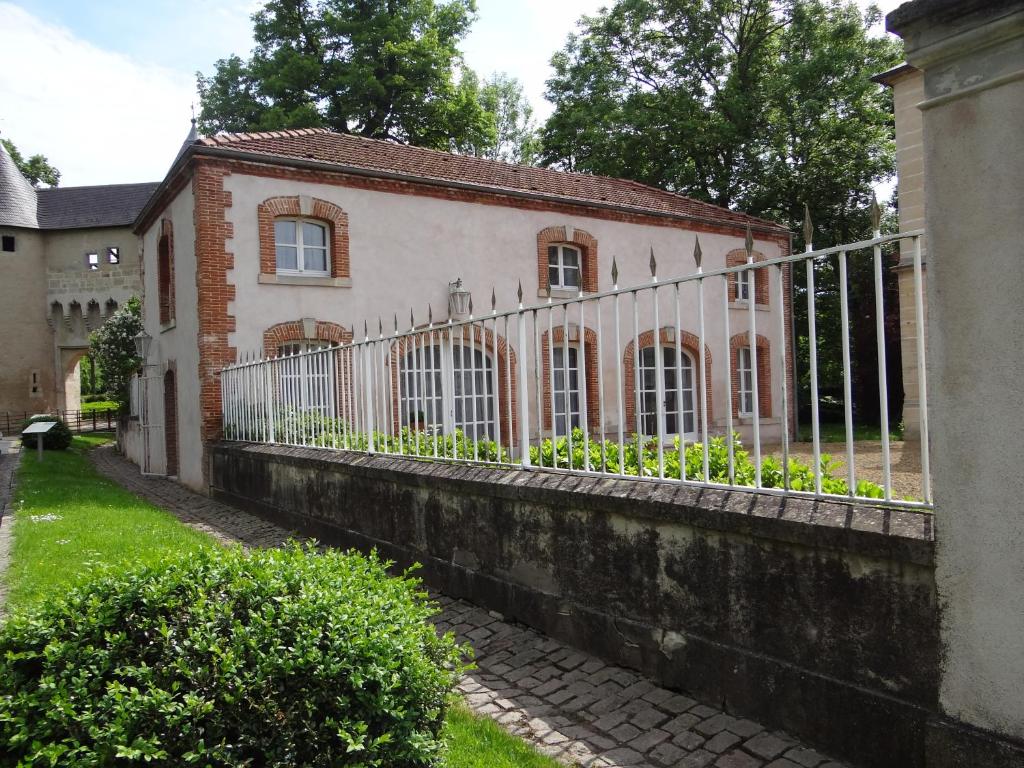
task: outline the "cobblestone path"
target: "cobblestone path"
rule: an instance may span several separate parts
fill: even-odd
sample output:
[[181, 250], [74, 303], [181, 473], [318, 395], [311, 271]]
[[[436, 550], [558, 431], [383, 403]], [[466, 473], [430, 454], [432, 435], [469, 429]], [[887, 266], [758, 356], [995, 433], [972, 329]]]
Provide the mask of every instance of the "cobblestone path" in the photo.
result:
[[[458, 686], [471, 709], [494, 720], [568, 766], [675, 768], [845, 768], [783, 733], [767, 730], [752, 720], [736, 718], [687, 696], [659, 688], [632, 671], [612, 665], [464, 601], [434, 593], [442, 611], [437, 620], [439, 629], [452, 631], [475, 649], [477, 668], [465, 675]], [[162, 478], [142, 477], [136, 467], [107, 446], [90, 453], [99, 471], [150, 502], [171, 512], [185, 523], [208, 533], [220, 540], [258, 547], [278, 546], [292, 534], [254, 516], [195, 493], [174, 482]]]
[[7, 592], [6, 571], [9, 562], [12, 528], [13, 528], [12, 501], [14, 490], [14, 476], [20, 460], [20, 441], [0, 438], [0, 621], [4, 617]]

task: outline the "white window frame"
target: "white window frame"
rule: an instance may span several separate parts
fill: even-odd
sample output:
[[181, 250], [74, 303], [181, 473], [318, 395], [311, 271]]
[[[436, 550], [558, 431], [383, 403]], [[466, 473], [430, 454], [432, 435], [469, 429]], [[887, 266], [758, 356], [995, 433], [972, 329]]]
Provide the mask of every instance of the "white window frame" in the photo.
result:
[[451, 434], [458, 428], [469, 440], [493, 439], [498, 405], [496, 395], [499, 389], [492, 351], [468, 340], [456, 338], [452, 344], [447, 338], [426, 346], [407, 350], [402, 360], [399, 376], [401, 391], [400, 412], [403, 426], [417, 427], [410, 417], [415, 412], [423, 412], [423, 427], [434, 434]]
[[302, 340], [281, 343], [277, 349], [277, 357], [284, 360], [278, 364], [278, 389], [284, 406], [304, 411], [315, 411], [324, 416], [332, 415], [336, 384], [332, 356], [309, 355], [304, 353], [328, 349], [332, 346], [329, 342], [317, 340]]
[[752, 270], [746, 269], [736, 273], [736, 301], [741, 302], [746, 302], [750, 300], [751, 290], [751, 276]]
[[738, 415], [743, 416], [753, 416], [753, 397], [757, 396], [753, 391], [753, 360], [756, 360], [756, 354], [752, 354], [749, 345], [737, 348], [738, 392], [739, 397], [738, 408]]
[[[553, 396], [552, 421], [552, 429], [555, 436], [567, 436], [567, 423], [571, 429], [582, 428], [582, 372], [580, 364], [582, 353], [578, 345], [570, 344], [565, 347], [560, 343], [556, 342], [552, 350], [553, 369], [551, 379]], [[565, 348], [568, 348], [568, 363], [565, 362]], [[559, 386], [559, 376], [561, 376], [561, 386]], [[566, 389], [569, 393], [566, 401]], [[575, 388], [572, 384], [575, 377]]]
[[[550, 244], [548, 248], [548, 274], [549, 288], [553, 290], [581, 291], [582, 285], [583, 252], [579, 247], [567, 244]], [[576, 266], [566, 265], [565, 255], [567, 251], [575, 253], [576, 257]], [[574, 272], [576, 276], [576, 285], [571, 285], [566, 281], [566, 276]], [[557, 281], [551, 279], [553, 269], [558, 277]]]
[[[329, 277], [331, 272], [330, 228], [326, 223], [320, 220], [301, 217], [276, 217], [274, 221], [274, 232], [275, 266], [277, 274], [317, 277]], [[303, 241], [303, 224], [313, 225], [323, 230], [324, 234], [324, 246], [305, 245]], [[280, 267], [277, 262], [277, 250], [279, 246], [296, 248], [296, 269], [289, 269]], [[306, 250], [323, 250], [325, 270], [305, 269], [305, 254]], [[279, 242], [277, 235], [277, 223], [290, 222], [295, 223], [296, 243]]]
[[[640, 415], [637, 432], [646, 437], [655, 437], [656, 434], [647, 430], [648, 421], [658, 416], [658, 433], [664, 439], [677, 436], [681, 417], [684, 428], [688, 417], [692, 423], [692, 429], [682, 431], [683, 437], [689, 439], [695, 438], [697, 431], [697, 416], [696, 367], [692, 356], [684, 349], [677, 350], [669, 344], [661, 344], [663, 363], [662, 367], [663, 379], [662, 388], [665, 400], [661, 413], [646, 407], [649, 396], [657, 397], [656, 376], [656, 359], [651, 355], [651, 365], [645, 358], [645, 353], [656, 350], [654, 344], [641, 348], [639, 358], [639, 374], [636, 381], [639, 391]], [[675, 355], [670, 353], [682, 354], [678, 367], [683, 379], [679, 387], [674, 383], [677, 370]], [[655, 384], [654, 388], [648, 387], [645, 374], [654, 374], [648, 378]], [[678, 393], [683, 397], [682, 409], [676, 401]]]

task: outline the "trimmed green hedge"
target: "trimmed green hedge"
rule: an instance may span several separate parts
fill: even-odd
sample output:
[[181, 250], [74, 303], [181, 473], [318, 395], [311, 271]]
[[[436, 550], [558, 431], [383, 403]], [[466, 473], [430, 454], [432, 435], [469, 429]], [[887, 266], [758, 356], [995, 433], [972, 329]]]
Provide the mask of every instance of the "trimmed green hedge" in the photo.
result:
[[154, 766], [433, 766], [442, 754], [441, 727], [464, 654], [449, 634], [439, 638], [428, 619], [435, 611], [414, 579], [390, 577], [380, 559], [333, 551], [320, 553], [294, 546], [280, 550], [217, 549], [173, 557], [156, 566], [101, 571], [87, 584], [50, 603], [11, 617], [0, 630], [0, 741], [5, 747], [4, 766], [100, 766], [143, 763]]
[[[57, 416], [49, 415], [39, 415], [26, 420], [22, 426], [22, 431], [32, 423], [52, 421], [58, 422], [43, 437], [43, 450], [66, 450], [71, 444], [73, 435], [67, 424]], [[22, 436], [22, 446], [34, 450], [37, 446], [38, 435], [32, 434]]]

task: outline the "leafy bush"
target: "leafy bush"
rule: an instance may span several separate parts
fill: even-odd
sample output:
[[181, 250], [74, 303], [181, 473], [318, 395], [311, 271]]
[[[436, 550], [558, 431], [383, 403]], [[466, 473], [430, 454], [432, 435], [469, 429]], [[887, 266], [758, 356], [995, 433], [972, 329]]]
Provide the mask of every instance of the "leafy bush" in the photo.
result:
[[[32, 423], [53, 421], [58, 422], [49, 431], [43, 435], [43, 450], [66, 450], [72, 443], [72, 433], [67, 424], [57, 416], [49, 415], [36, 415], [23, 422], [22, 431]], [[36, 449], [38, 435], [32, 434], [23, 436], [22, 444], [25, 448]]]
[[105, 393], [110, 399], [125, 407], [129, 401], [129, 389], [131, 377], [136, 373], [141, 363], [135, 352], [135, 337], [143, 329], [140, 299], [132, 297], [122, 306], [98, 329], [90, 335], [90, 355], [102, 371]]
[[[583, 430], [574, 428], [571, 440], [563, 436], [554, 441], [548, 438], [529, 448], [533, 466], [594, 471], [655, 478], [658, 474], [657, 442], [634, 435], [625, 443], [590, 438], [585, 456]], [[488, 439], [474, 441], [460, 430], [444, 435], [403, 427], [398, 435], [373, 432], [375, 450], [410, 456], [467, 459], [510, 464], [511, 458], [507, 449]], [[276, 442], [363, 451], [369, 450], [369, 436], [352, 428], [343, 421], [314, 412], [291, 409], [279, 412], [274, 421]], [[728, 439], [721, 435], [708, 439], [709, 482], [752, 487], [756, 485], [756, 465], [737, 434], [733, 436], [733, 475], [730, 483]], [[781, 459], [767, 454], [762, 457], [761, 486], [767, 488], [787, 488], [798, 491], [815, 491], [813, 467], [792, 457], [788, 463], [788, 486]], [[848, 481], [838, 475], [840, 465], [828, 454], [822, 454], [820, 468], [823, 493], [848, 495]], [[689, 443], [683, 452], [683, 462], [687, 479], [703, 479], [704, 452], [702, 443]], [[662, 450], [665, 478], [676, 479], [680, 477], [679, 441], [677, 437], [672, 445]], [[859, 480], [855, 490], [857, 497], [884, 498], [883, 487], [866, 480]], [[229, 439], [244, 439], [241, 431], [227, 424], [224, 435]]]
[[[584, 457], [584, 433], [578, 428], [573, 430], [571, 445], [571, 464], [572, 468], [615, 473], [635, 476], [654, 477], [658, 474], [657, 443], [634, 435], [629, 443], [594, 440], [589, 441], [589, 453]], [[555, 443], [546, 438], [540, 445], [531, 447], [531, 460], [535, 465], [562, 468], [570, 467], [570, 441], [562, 436]], [[716, 436], [709, 439], [708, 452], [708, 474], [710, 482], [730, 484], [728, 439], [724, 436]], [[733, 440], [733, 485], [754, 487], [756, 483], [756, 466], [736, 433]], [[836, 475], [839, 465], [827, 454], [822, 454], [820, 470], [823, 492], [844, 495], [848, 493], [848, 481]], [[788, 464], [788, 489], [800, 491], [813, 491], [815, 487], [813, 468], [809, 465], [790, 457]], [[784, 488], [786, 479], [781, 460], [771, 455], [761, 457], [761, 486], [767, 488]], [[683, 455], [686, 477], [692, 479], [703, 479], [704, 450], [702, 443], [690, 443], [684, 448]], [[680, 478], [679, 440], [675, 438], [674, 447], [662, 449], [662, 458], [665, 478]], [[857, 484], [856, 495], [872, 498], [883, 498], [882, 487], [862, 479]]]
[[0, 737], [9, 765], [108, 766], [120, 760], [155, 766], [436, 766], [441, 752], [441, 728], [450, 694], [459, 673], [462, 652], [450, 635], [439, 637], [427, 620], [435, 610], [412, 579], [390, 577], [380, 559], [333, 551], [320, 553], [297, 546], [247, 553], [237, 548], [179, 555], [152, 566], [100, 571], [87, 583], [50, 603], [12, 616], [0, 630]]

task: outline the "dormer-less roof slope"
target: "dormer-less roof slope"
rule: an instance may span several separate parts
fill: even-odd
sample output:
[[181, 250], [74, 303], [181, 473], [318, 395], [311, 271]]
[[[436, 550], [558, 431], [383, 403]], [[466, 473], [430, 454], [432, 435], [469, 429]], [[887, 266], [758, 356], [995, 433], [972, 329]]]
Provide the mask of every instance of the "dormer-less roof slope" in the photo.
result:
[[368, 175], [426, 181], [430, 183], [559, 200], [600, 207], [687, 218], [727, 225], [751, 226], [760, 230], [789, 231], [778, 224], [633, 181], [519, 165], [337, 133], [324, 129], [303, 129], [256, 133], [221, 134], [197, 140], [196, 152], [247, 156], [251, 159], [284, 160], [291, 164], [329, 164], [339, 166], [338, 170], [359, 170]]
[[28, 181], [21, 174], [13, 160], [0, 144], [0, 226], [37, 228], [37, 202], [36, 191]]
[[45, 230], [129, 226], [133, 222], [153, 193], [159, 186], [159, 182], [38, 189], [38, 227]]

